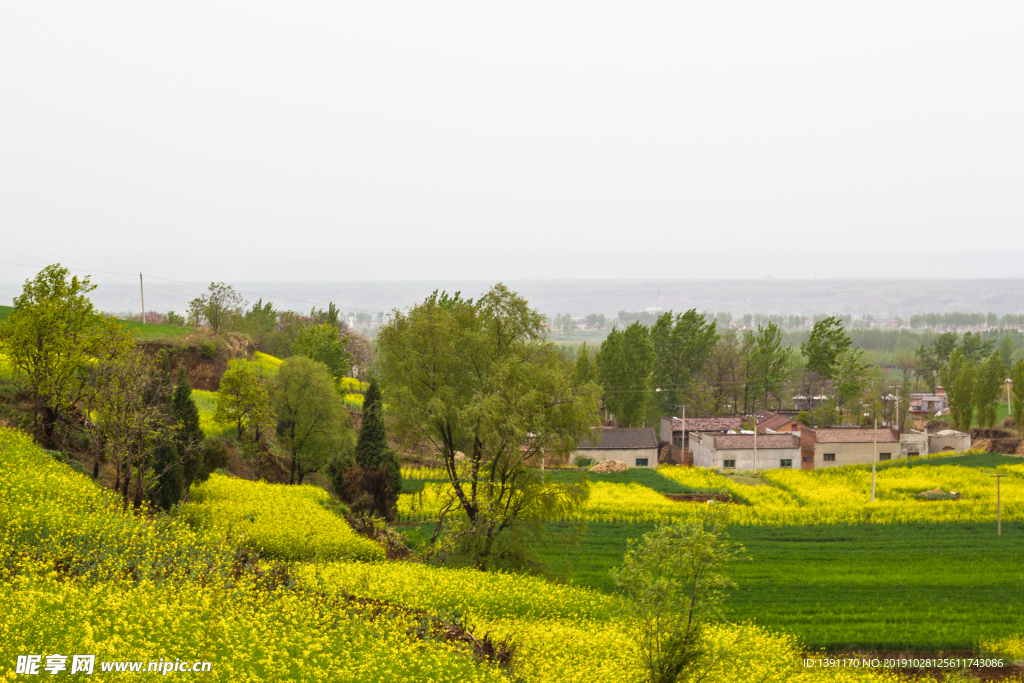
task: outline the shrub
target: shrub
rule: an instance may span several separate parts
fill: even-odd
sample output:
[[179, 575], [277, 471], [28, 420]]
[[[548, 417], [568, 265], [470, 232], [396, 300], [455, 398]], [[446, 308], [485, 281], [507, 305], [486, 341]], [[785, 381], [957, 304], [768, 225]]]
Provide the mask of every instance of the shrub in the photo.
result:
[[711, 503], [696, 517], [671, 523], [645, 535], [638, 545], [631, 540], [621, 566], [611, 571], [614, 580], [629, 598], [625, 611], [633, 626], [631, 631], [640, 651], [651, 683], [674, 683], [699, 662], [707, 648], [703, 632], [708, 624], [720, 616], [719, 610], [727, 589], [736, 587], [720, 570], [721, 565], [735, 558], [742, 547], [729, 543], [725, 532], [728, 510], [727, 505]]

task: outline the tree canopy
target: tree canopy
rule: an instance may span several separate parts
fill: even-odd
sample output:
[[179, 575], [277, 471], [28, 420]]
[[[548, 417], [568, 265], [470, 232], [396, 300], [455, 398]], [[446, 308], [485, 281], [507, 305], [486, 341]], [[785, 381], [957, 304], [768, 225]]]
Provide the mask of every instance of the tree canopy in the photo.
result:
[[329, 370], [332, 377], [337, 379], [346, 375], [352, 367], [351, 356], [346, 350], [344, 341], [335, 325], [329, 322], [325, 322], [302, 328], [298, 332], [292, 349], [295, 356], [304, 356], [324, 364]]
[[572, 367], [548, 340], [544, 317], [531, 309], [522, 297], [498, 283], [476, 301], [436, 292], [407, 312], [395, 311], [390, 322], [380, 329], [377, 339], [380, 377], [390, 410], [400, 418], [395, 421], [396, 435], [408, 444], [430, 443], [442, 457], [451, 488], [451, 499], [441, 518], [457, 511], [463, 516], [460, 538], [474, 538], [472, 563], [487, 567], [500, 536], [521, 520], [573, 501], [571, 485], [538, 479], [529, 466], [540, 464], [541, 457], [567, 457], [599, 421], [596, 385], [573, 386]]
[[240, 440], [246, 430], [251, 431], [254, 441], [259, 441], [260, 437], [272, 424], [272, 414], [270, 408], [269, 380], [261, 363], [240, 359], [229, 360], [227, 369], [222, 376], [218, 390], [218, 398], [213, 418], [218, 424], [233, 425], [237, 430], [237, 436]]
[[351, 421], [342, 406], [329, 371], [324, 364], [302, 356], [296, 356], [284, 362], [279, 368], [274, 395], [274, 411], [278, 419], [277, 436], [291, 456], [290, 483], [301, 483], [305, 476], [320, 469], [344, 447], [346, 439], [352, 439]]
[[656, 417], [675, 414], [676, 407], [683, 403], [683, 397], [690, 391], [694, 376], [703, 370], [718, 339], [716, 321], [708, 322], [704, 314], [698, 314], [695, 308], [673, 316], [671, 311], [661, 315], [650, 329], [650, 335], [655, 357], [652, 380], [657, 413]]
[[57, 263], [43, 269], [31, 280], [26, 280], [22, 294], [17, 297], [7, 321], [0, 325], [0, 350], [15, 370], [15, 381], [31, 394], [36, 424], [42, 423], [44, 443], [53, 445], [55, 427], [86, 394], [88, 377], [95, 362], [118, 352], [131, 342], [120, 329], [116, 320], [103, 318], [95, 309], [87, 294], [95, 288], [88, 276], [79, 279]]
[[244, 299], [233, 287], [222, 282], [218, 283], [211, 282], [207, 293], [192, 300], [189, 305], [190, 315], [190, 321], [194, 326], [204, 321], [208, 324], [211, 330], [216, 334], [226, 327], [233, 317], [242, 316], [247, 303]]
[[648, 328], [639, 322], [634, 322], [623, 331], [613, 329], [602, 344], [595, 360], [598, 371], [598, 376], [604, 395], [605, 407], [624, 427], [641, 427], [647, 417], [651, 399], [651, 385], [656, 356]]
[[842, 320], [835, 316], [830, 316], [816, 322], [807, 341], [801, 344], [801, 351], [807, 359], [806, 366], [807, 370], [814, 372], [828, 380], [835, 380], [839, 356], [851, 347], [852, 341], [845, 329]]

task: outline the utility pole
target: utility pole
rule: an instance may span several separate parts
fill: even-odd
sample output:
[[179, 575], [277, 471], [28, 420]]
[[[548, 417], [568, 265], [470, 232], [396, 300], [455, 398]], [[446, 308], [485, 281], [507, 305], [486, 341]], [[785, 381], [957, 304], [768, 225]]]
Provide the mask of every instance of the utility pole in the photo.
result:
[[686, 406], [681, 404], [682, 412], [682, 429], [681, 452], [682, 463], [686, 463], [686, 452], [688, 440], [686, 429]]
[[877, 452], [877, 417], [874, 422], [874, 452], [872, 466], [872, 476], [871, 499], [871, 503], [875, 502], [875, 488]]
[[896, 426], [898, 432], [902, 433], [900, 422], [900, 414], [899, 410], [900, 398], [900, 393], [902, 389], [902, 386], [897, 387], [897, 392], [895, 400], [896, 405], [895, 420]]
[[[1011, 380], [1007, 379], [1005, 383], [1007, 393], [1008, 417], [1013, 415], [1011, 399], [1011, 390], [1010, 392], [1011, 384]], [[1021, 425], [1017, 425], [1018, 429], [1021, 429]]]
[[997, 473], [989, 476], [997, 478], [997, 535], [1001, 535], [1001, 508], [1000, 485], [1000, 479], [1008, 475], [1001, 473]]
[[143, 277], [142, 272], [141, 271], [140, 274], [140, 295], [142, 307], [142, 317], [141, 319], [144, 324], [146, 321], [146, 311], [144, 303]]
[[756, 474], [757, 470], [757, 430], [756, 413], [753, 418], [754, 423], [753, 448], [753, 473]]

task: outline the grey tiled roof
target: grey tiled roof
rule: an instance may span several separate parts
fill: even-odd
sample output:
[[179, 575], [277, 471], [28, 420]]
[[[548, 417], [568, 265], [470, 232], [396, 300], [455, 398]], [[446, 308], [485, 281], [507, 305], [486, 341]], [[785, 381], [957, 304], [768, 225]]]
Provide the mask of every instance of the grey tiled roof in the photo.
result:
[[622, 429], [607, 429], [601, 430], [601, 439], [596, 445], [592, 445], [589, 438], [585, 438], [580, 442], [579, 449], [644, 449], [649, 448], [656, 449], [658, 445], [653, 428], [624, 428]]
[[[688, 418], [685, 420], [686, 430], [691, 432], [696, 431], [704, 432], [719, 431], [737, 430], [742, 428], [743, 418], [736, 416], [730, 416], [728, 417], [708, 417]], [[673, 431], [681, 431], [683, 428], [681, 418], [672, 417], [672, 427]]]
[[[793, 449], [799, 447], [799, 440], [797, 436], [792, 434], [774, 434], [770, 435], [757, 435], [757, 450], [782, 449]], [[735, 435], [714, 436], [714, 445], [717, 450], [752, 450], [754, 446], [754, 434], [737, 434]]]
[[[875, 439], [875, 430], [871, 428], [847, 428], [845, 429], [825, 429], [815, 430], [815, 439], [817, 443], [872, 443]], [[891, 442], [898, 442], [899, 438], [895, 436], [892, 429], [880, 427], [877, 431], [877, 439], [878, 443]]]

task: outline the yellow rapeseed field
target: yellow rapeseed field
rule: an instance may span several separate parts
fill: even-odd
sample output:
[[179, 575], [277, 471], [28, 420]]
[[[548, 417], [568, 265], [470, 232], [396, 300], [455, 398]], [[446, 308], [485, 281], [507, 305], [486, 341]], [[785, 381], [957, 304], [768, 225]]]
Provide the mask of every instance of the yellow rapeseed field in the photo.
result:
[[346, 392], [365, 392], [369, 387], [369, 383], [361, 381], [355, 378], [345, 377], [338, 380], [339, 388]]
[[177, 513], [195, 526], [214, 529], [265, 556], [286, 560], [333, 559], [353, 559], [366, 560], [383, 559], [384, 553], [380, 545], [355, 533], [344, 519], [328, 508], [332, 498], [324, 489], [310, 485], [296, 486], [247, 481], [214, 473], [207, 481], [191, 490], [192, 502], [181, 506]]
[[[327, 597], [266, 580], [273, 575], [239, 571], [233, 560], [239, 551], [216, 531], [192, 528], [179, 518], [122, 512], [118, 497], [57, 462], [23, 435], [0, 427], [0, 605], [0, 678], [16, 680], [15, 665], [18, 655], [96, 655], [97, 675], [101, 661], [156, 661], [162, 658], [213, 662], [205, 681], [315, 681], [388, 682], [396, 680], [494, 682], [508, 680], [493, 667], [480, 665], [450, 645], [409, 635], [415, 625], [401, 612], [370, 615], [357, 606], [339, 605]], [[139, 673], [102, 673], [103, 680], [140, 680]]]
[[[381, 563], [377, 564], [331, 563], [305, 566], [299, 573], [303, 584], [319, 592], [339, 591], [389, 600], [438, 613], [461, 613], [478, 631], [500, 638], [511, 634], [521, 648], [517, 674], [530, 681], [563, 681], [583, 683], [594, 681], [625, 682], [638, 680], [637, 651], [630, 637], [631, 627], [620, 618], [618, 599], [583, 588], [553, 584], [540, 578], [498, 573], [484, 573], [470, 569], [444, 569], [409, 563]], [[803, 668], [800, 662], [802, 652], [795, 639], [747, 624], [714, 626], [708, 633], [712, 648], [704, 664], [728, 652], [712, 669], [707, 679], [725, 683], [803, 681], [895, 681], [895, 676], [877, 671], [830, 670], [826, 672]]]
[[274, 376], [282, 364], [283, 360], [257, 350], [254, 354], [254, 360], [260, 363], [268, 376]]
[[[871, 503], [871, 468], [853, 466], [806, 471], [798, 470], [770, 470], [760, 473], [764, 485], [745, 485], [708, 468], [660, 467], [658, 472], [692, 490], [728, 492], [737, 503], [730, 516], [733, 523], [743, 525], [768, 525], [996, 521], [996, 487], [988, 469], [943, 464], [926, 467], [879, 467], [876, 477], [876, 501]], [[600, 522], [661, 522], [691, 514], [695, 504], [676, 502], [643, 485], [595, 481], [591, 486], [590, 497], [579, 514], [584, 520]], [[1017, 465], [1000, 465], [997, 470], [1008, 475], [1001, 482], [1002, 516], [1009, 520], [1024, 520], [1024, 463]], [[426, 520], [437, 514], [448, 485], [432, 482], [419, 494], [405, 494], [399, 501], [400, 515], [407, 520]], [[936, 489], [959, 492], [960, 500], [923, 500], [916, 494]], [[403, 470], [403, 476], [426, 479], [445, 478], [443, 470]]]

